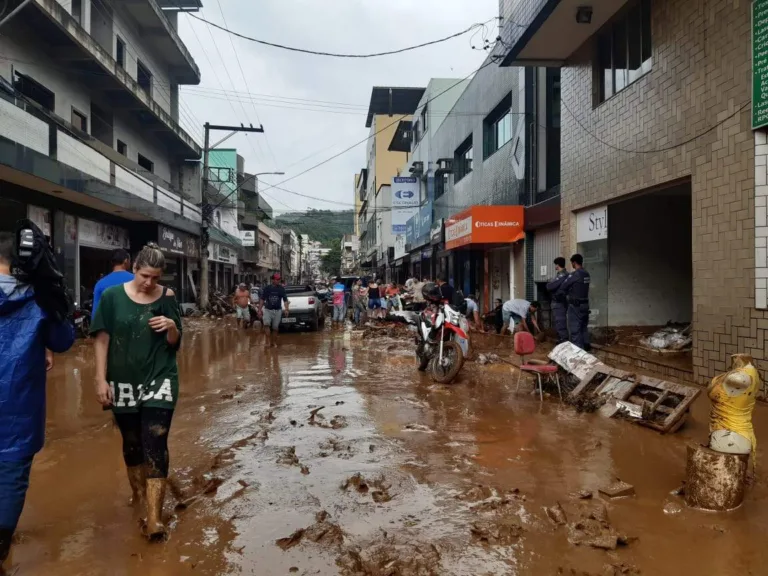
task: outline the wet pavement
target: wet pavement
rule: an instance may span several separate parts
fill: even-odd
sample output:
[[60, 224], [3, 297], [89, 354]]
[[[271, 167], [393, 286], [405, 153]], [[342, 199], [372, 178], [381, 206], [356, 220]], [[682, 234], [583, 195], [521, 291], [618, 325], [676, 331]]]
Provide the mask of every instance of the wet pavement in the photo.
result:
[[[72, 351], [57, 358], [48, 385], [48, 441], [33, 467], [32, 480], [9, 567], [20, 575], [332, 574], [361, 575], [651, 574], [764, 574], [768, 555], [764, 540], [768, 527], [768, 490], [763, 471], [764, 451], [758, 450], [757, 480], [741, 510], [717, 515], [688, 510], [680, 498], [670, 495], [684, 477], [686, 443], [706, 439], [708, 400], [702, 394], [687, 425], [673, 437], [595, 414], [579, 414], [551, 398], [540, 404], [534, 395], [514, 393], [516, 374], [510, 366], [467, 364], [455, 384], [440, 387], [416, 371], [410, 341], [384, 337], [363, 339], [358, 331], [284, 334], [279, 350], [266, 349], [259, 332], [235, 332], [226, 321], [193, 320], [186, 325], [181, 363], [181, 397], [171, 431], [171, 469], [181, 494], [167, 498], [166, 512], [172, 516], [170, 539], [161, 545], [144, 542], [128, 502], [129, 490], [120, 450], [120, 436], [92, 394], [93, 360], [90, 343], [80, 341]], [[619, 478], [635, 486], [635, 497], [606, 501], [596, 491]], [[755, 414], [757, 439], [768, 437], [768, 412], [761, 403]]]

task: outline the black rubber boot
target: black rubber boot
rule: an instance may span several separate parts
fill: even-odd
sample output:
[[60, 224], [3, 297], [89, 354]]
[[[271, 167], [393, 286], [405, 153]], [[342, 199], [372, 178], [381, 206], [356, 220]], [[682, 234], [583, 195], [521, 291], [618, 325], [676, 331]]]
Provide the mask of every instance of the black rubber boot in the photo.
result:
[[0, 528], [0, 575], [5, 573], [3, 570], [2, 565], [8, 557], [11, 545], [13, 535], [13, 531], [9, 529], [4, 528]]

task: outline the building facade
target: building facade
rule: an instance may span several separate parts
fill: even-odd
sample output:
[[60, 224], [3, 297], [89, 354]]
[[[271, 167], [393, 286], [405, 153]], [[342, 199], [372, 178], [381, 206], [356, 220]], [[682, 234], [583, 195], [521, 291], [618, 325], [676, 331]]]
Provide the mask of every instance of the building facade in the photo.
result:
[[135, 253], [148, 241], [158, 242], [168, 257], [169, 265], [163, 281], [176, 289], [182, 302], [195, 302], [200, 250], [200, 145], [180, 126], [187, 113], [179, 99], [179, 84], [199, 84], [201, 74], [176, 31], [178, 14], [150, 0], [122, 3], [84, 1], [31, 0], [3, 27], [0, 36], [0, 192], [0, 230], [14, 230], [17, 219], [30, 217], [49, 237], [71, 293], [77, 301], [88, 299], [98, 278], [110, 271], [110, 250], [120, 247]]
[[343, 236], [340, 243], [341, 255], [341, 272], [344, 274], [351, 274], [355, 272], [357, 268], [357, 262], [359, 247], [359, 241], [356, 235], [352, 234], [348, 234]]
[[699, 0], [645, 0], [596, 4], [588, 10], [565, 1], [502, 2], [508, 22], [532, 22], [528, 27], [505, 26], [506, 65], [518, 66], [546, 62], [561, 66], [562, 115], [561, 166], [561, 246], [564, 253], [582, 252], [591, 275], [591, 324], [598, 326], [658, 326], [670, 321], [692, 324], [693, 349], [687, 369], [694, 380], [703, 383], [728, 367], [728, 355], [739, 352], [753, 354], [763, 372], [768, 368], [766, 282], [766, 158], [768, 154], [765, 128], [752, 132], [750, 113], [751, 86], [751, 2], [722, 3]]
[[407, 152], [389, 150], [390, 144], [401, 122], [410, 120], [424, 92], [424, 88], [373, 87], [366, 124], [370, 131], [370, 136], [367, 142], [365, 176], [358, 179], [358, 194], [361, 204], [357, 215], [360, 234], [360, 252], [361, 268], [369, 273], [377, 272], [383, 278], [388, 271], [390, 261], [394, 261], [394, 235], [383, 227], [383, 219], [389, 217], [391, 210], [391, 199], [381, 194], [382, 187], [391, 185], [392, 181], [407, 158]]

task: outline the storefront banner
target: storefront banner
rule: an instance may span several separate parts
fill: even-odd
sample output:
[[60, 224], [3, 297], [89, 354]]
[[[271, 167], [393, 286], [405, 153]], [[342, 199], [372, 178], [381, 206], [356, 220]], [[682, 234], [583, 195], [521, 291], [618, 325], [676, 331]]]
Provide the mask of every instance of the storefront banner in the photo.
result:
[[446, 248], [448, 250], [471, 244], [501, 244], [512, 243], [524, 238], [524, 206], [493, 206], [474, 206], [446, 220], [445, 230]]
[[200, 246], [199, 239], [191, 235], [168, 227], [163, 225], [158, 225], [158, 246], [164, 251], [173, 254], [186, 256], [192, 258], [199, 258], [199, 254]]
[[608, 209], [607, 204], [597, 207], [578, 212], [576, 216], [577, 224], [577, 243], [582, 243], [597, 240], [608, 239]]
[[127, 230], [118, 226], [89, 220], [82, 218], [78, 218], [78, 228], [80, 244], [95, 248], [110, 250], [120, 248], [128, 249], [130, 247], [129, 236]]
[[44, 208], [32, 205], [28, 205], [28, 219], [32, 221], [42, 231], [44, 235], [50, 238], [51, 236], [51, 212]]
[[399, 259], [404, 257], [406, 253], [406, 238], [404, 234], [399, 235], [395, 236], [394, 247], [394, 258]]
[[433, 252], [431, 248], [421, 252], [421, 259], [424, 260], [432, 258]]
[[392, 234], [405, 234], [407, 223], [410, 218], [418, 213], [418, 207], [420, 203], [420, 184], [418, 178], [414, 177], [394, 177], [392, 181], [391, 190], [392, 197], [391, 201], [392, 215], [391, 213], [392, 230]]
[[240, 237], [243, 247], [255, 247], [256, 243], [256, 232], [254, 231], [244, 230], [246, 231], [240, 231]]

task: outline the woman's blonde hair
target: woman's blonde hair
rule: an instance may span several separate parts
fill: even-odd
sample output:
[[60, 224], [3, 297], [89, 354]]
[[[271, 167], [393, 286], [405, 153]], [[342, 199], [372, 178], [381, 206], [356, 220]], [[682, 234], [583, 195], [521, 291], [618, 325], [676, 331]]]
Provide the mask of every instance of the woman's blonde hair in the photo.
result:
[[155, 268], [165, 270], [165, 258], [163, 253], [157, 244], [150, 242], [145, 245], [135, 258], [134, 265], [136, 270], [146, 267]]

